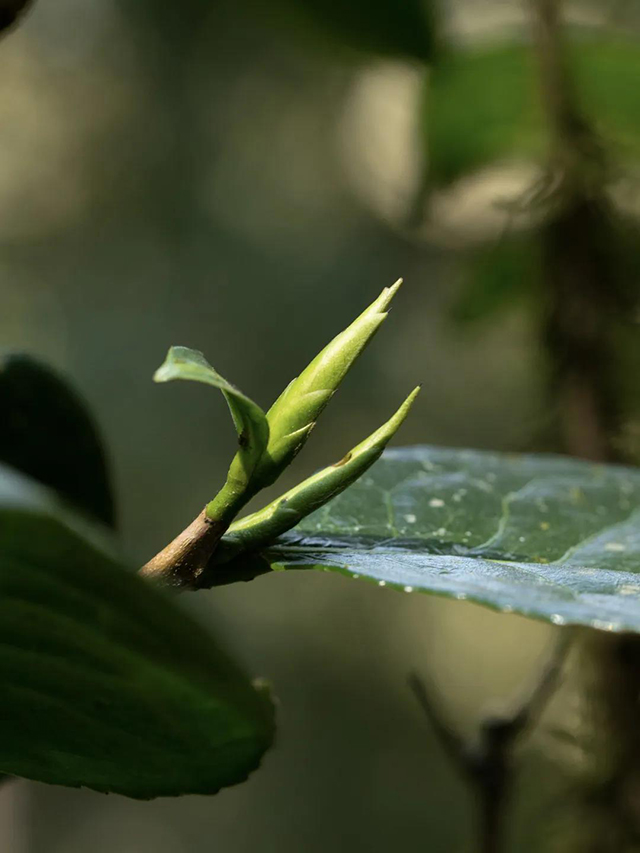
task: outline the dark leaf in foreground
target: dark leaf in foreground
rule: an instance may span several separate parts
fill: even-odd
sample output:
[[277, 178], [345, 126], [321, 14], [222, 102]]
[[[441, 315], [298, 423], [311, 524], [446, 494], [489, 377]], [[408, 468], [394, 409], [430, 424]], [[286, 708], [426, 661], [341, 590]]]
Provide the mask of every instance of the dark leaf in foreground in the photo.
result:
[[9, 774], [61, 785], [78, 786], [140, 798], [196, 793], [207, 794], [244, 780], [257, 765], [273, 737], [273, 707], [265, 691], [255, 687], [207, 634], [167, 597], [110, 557], [78, 527], [82, 523], [59, 512], [46, 490], [13, 471], [0, 467], [0, 724], [0, 768]]
[[112, 527], [115, 521], [115, 509], [106, 458], [97, 428], [82, 399], [55, 371], [27, 355], [9, 355], [0, 360], [0, 461], [10, 465], [58, 492], [77, 507]]

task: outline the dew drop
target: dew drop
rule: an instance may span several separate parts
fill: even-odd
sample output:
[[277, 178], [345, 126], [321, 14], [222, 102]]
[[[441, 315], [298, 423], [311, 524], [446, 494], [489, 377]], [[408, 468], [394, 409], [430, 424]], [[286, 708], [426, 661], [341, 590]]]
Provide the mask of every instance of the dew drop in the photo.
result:
[[591, 624], [593, 628], [595, 628], [606, 631], [613, 631], [616, 627], [613, 623], [600, 620], [593, 620]]
[[417, 518], [415, 514], [406, 514], [404, 517], [406, 522], [410, 524], [412, 524], [416, 522]]
[[446, 504], [445, 503], [442, 499], [436, 498], [432, 498], [429, 502], [429, 506], [434, 508], [438, 508], [442, 507]]

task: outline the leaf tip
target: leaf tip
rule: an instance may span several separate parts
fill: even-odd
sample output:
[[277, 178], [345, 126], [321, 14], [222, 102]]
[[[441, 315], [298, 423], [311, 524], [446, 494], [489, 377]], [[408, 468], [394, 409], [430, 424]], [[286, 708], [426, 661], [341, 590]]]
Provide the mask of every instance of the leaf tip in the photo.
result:
[[166, 382], [176, 378], [175, 372], [173, 369], [180, 356], [180, 353], [185, 351], [186, 347], [176, 346], [171, 346], [168, 350], [164, 362], [157, 368], [152, 377], [154, 382], [159, 383]]
[[386, 314], [388, 308], [392, 300], [404, 282], [402, 278], [398, 278], [396, 282], [389, 287], [385, 287], [379, 296], [371, 306], [372, 313]]
[[414, 403], [421, 390], [422, 386], [420, 383], [412, 391], [405, 400], [398, 411], [403, 412], [405, 417], [407, 415]]

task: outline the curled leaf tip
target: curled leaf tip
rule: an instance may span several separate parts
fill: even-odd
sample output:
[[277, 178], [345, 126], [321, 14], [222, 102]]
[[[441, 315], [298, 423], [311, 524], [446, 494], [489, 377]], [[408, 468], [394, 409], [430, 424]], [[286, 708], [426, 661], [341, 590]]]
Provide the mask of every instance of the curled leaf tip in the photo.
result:
[[170, 348], [164, 363], [154, 374], [155, 382], [165, 382], [176, 379], [200, 382], [220, 389], [227, 401], [238, 436], [239, 449], [231, 464], [225, 484], [220, 492], [207, 507], [207, 518], [226, 524], [257, 489], [253, 480], [254, 472], [266, 448], [269, 434], [269, 427], [265, 414], [259, 406], [223, 377], [212, 367], [201, 352], [180, 346]]

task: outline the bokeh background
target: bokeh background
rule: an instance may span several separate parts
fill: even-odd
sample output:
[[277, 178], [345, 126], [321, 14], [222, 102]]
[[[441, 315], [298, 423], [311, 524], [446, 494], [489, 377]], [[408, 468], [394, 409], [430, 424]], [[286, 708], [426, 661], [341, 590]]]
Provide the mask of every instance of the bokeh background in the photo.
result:
[[[150, 379], [171, 343], [202, 349], [222, 373], [265, 406], [329, 339], [400, 275], [406, 279], [389, 319], [330, 406], [284, 485], [339, 456], [385, 419], [418, 380], [424, 391], [396, 442], [520, 450], [564, 449], [554, 425], [537, 293], [521, 287], [532, 278], [529, 236], [538, 214], [512, 210], [539, 173], [538, 149], [526, 140], [521, 151], [486, 150], [465, 172], [435, 188], [429, 184], [429, 67], [401, 51], [358, 51], [307, 26], [284, 3], [199, 0], [41, 0], [0, 46], [0, 346], [39, 355], [71, 377], [95, 411], [111, 454], [124, 551], [133, 565], [142, 563], [186, 525], [221, 483], [235, 442], [222, 397], [193, 385], [155, 386]], [[304, 851], [466, 850], [474, 833], [470, 793], [445, 756], [406, 685], [410, 670], [430, 674], [451, 724], [471, 733], [480, 713], [509, 705], [534, 677], [553, 637], [547, 626], [457, 603], [381, 590], [337, 576], [290, 573], [183, 598], [182, 604], [221, 638], [251, 673], [271, 679], [280, 701], [278, 742], [248, 783], [215, 796], [147, 803], [18, 781], [0, 792], [0, 849], [13, 853], [298, 853]], [[444, 2], [439, 10], [439, 38], [461, 48], [505, 42], [526, 53], [531, 30], [529, 3], [510, 2]], [[537, 749], [524, 754], [512, 830], [514, 850], [542, 850], [549, 815], [562, 795], [558, 772]], [[640, 128], [638, 85], [614, 63], [610, 65], [612, 90], [619, 93], [620, 158], [611, 195], [629, 223], [635, 217], [634, 127]], [[566, 17], [578, 29], [608, 39], [635, 37], [637, 3], [567, 3]], [[634, 441], [633, 336], [625, 329], [618, 336], [626, 444]], [[458, 112], [468, 118], [464, 140], [455, 125], [444, 151], [471, 149], [486, 117], [474, 115], [462, 85]], [[480, 90], [512, 79], [499, 71]]]

